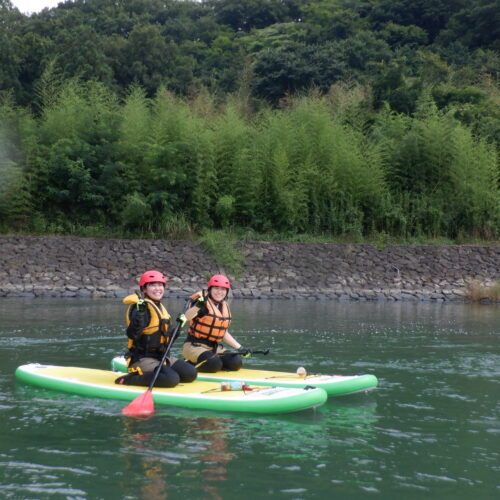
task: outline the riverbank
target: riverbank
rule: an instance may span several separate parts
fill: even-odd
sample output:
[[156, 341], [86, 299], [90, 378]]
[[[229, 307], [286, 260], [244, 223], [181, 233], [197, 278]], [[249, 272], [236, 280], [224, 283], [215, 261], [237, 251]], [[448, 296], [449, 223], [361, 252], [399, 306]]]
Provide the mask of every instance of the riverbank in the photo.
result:
[[[487, 293], [500, 283], [500, 245], [488, 246], [467, 245], [437, 246], [388, 246], [384, 248], [368, 245], [321, 243], [276, 243], [256, 242], [237, 245], [247, 261], [240, 277], [231, 276], [234, 298], [361, 300], [430, 300], [434, 301], [467, 300], [475, 290], [487, 300]], [[225, 271], [218, 267], [213, 259], [195, 241], [132, 240], [62, 237], [45, 237], [0, 235], [0, 297], [122, 297], [137, 290], [137, 277], [146, 269], [159, 269], [168, 277], [167, 297], [186, 297], [204, 285], [211, 274]]]

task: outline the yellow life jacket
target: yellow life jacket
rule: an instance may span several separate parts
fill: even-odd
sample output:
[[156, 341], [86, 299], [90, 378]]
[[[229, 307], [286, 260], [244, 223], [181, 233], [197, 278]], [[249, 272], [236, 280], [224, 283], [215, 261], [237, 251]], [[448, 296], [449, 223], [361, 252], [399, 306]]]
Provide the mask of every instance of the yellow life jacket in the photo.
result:
[[[229, 307], [226, 300], [221, 303], [222, 311], [218, 306], [208, 295], [205, 299], [205, 306], [208, 312], [203, 316], [197, 316], [190, 321], [189, 327], [187, 335], [199, 339], [215, 342], [221, 342], [231, 323], [231, 315]], [[194, 301], [200, 297], [201, 293], [197, 293], [190, 297]]]
[[[167, 334], [170, 322], [170, 316], [163, 304], [155, 302], [148, 298], [144, 298], [144, 301], [147, 305], [150, 318], [149, 324], [142, 330], [141, 335], [138, 340], [128, 339], [128, 348], [137, 350], [146, 356], [148, 351], [154, 351], [157, 353], [163, 349], [168, 341]], [[140, 298], [136, 293], [123, 298], [123, 303], [129, 305], [126, 314], [126, 323], [129, 327], [132, 308], [136, 307]]]

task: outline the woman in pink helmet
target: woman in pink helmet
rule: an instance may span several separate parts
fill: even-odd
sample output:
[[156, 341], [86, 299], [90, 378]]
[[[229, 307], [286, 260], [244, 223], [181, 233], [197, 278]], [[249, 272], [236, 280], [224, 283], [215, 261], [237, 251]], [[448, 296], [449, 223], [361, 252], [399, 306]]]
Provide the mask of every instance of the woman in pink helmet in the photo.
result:
[[[171, 331], [170, 327], [171, 317], [161, 302], [165, 292], [166, 278], [161, 272], [151, 270], [142, 274], [139, 281], [139, 287], [145, 298], [141, 298], [138, 294], [131, 294], [122, 301], [129, 306], [126, 315], [128, 346], [127, 362], [129, 374], [118, 378], [115, 383], [130, 385], [148, 386], [170, 340]], [[174, 387], [180, 382], [191, 382], [197, 377], [197, 371], [193, 366], [185, 361], [171, 357], [167, 357], [156, 382], [157, 387]]]
[[223, 342], [244, 354], [240, 344], [228, 331], [231, 321], [231, 314], [227, 300], [227, 296], [231, 287], [229, 280], [226, 276], [218, 274], [211, 277], [208, 283], [208, 291], [199, 291], [190, 297], [191, 307], [185, 312], [185, 319], [189, 321], [187, 337], [183, 346], [183, 355], [185, 359], [194, 365], [199, 371], [213, 373], [223, 369], [233, 371], [239, 370], [243, 364], [239, 353], [229, 352], [222, 346]]

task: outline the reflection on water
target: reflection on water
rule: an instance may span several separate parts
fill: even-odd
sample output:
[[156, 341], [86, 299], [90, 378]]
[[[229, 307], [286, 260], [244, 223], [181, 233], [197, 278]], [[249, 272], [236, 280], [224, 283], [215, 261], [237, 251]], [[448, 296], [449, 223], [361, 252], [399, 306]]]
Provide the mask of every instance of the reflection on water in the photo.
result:
[[[193, 416], [181, 418], [169, 417], [160, 411], [165, 426], [165, 430], [159, 432], [154, 425], [150, 432], [144, 432], [142, 423], [129, 419], [124, 421], [123, 430], [123, 445], [122, 452], [129, 476], [143, 476], [148, 484], [140, 498], [151, 500], [162, 500], [169, 495], [169, 485], [180, 479], [190, 482], [203, 492], [203, 498], [221, 498], [217, 491], [217, 482], [228, 480], [226, 464], [235, 456], [227, 450], [227, 433], [231, 426], [231, 420], [217, 417], [206, 418]], [[125, 493], [129, 488], [125, 482], [122, 487]]]
[[[187, 498], [213, 499], [232, 498], [227, 494], [234, 486], [234, 475], [245, 475], [245, 469], [241, 467], [242, 456], [252, 457], [251, 470], [260, 464], [265, 464], [265, 476], [257, 480], [266, 482], [271, 478], [282, 477], [287, 478], [290, 472], [301, 469], [303, 464], [313, 461], [317, 470], [321, 471], [331, 459], [331, 455], [344, 449], [346, 454], [354, 445], [358, 461], [369, 457], [376, 423], [376, 403], [360, 396], [355, 396], [359, 400], [343, 403], [329, 402], [319, 409], [290, 415], [252, 417], [240, 415], [213, 416], [197, 416], [192, 410], [160, 408], [155, 418], [147, 422], [130, 419], [122, 419], [121, 448], [126, 478], [119, 484], [124, 494], [146, 481], [148, 486], [142, 489], [140, 498], [162, 499], [177, 495], [183, 489]], [[344, 437], [347, 430], [350, 437]]]
[[[375, 373], [381, 382], [377, 391], [334, 399], [314, 410], [275, 416], [259, 416], [159, 407], [154, 418], [144, 421], [122, 417], [122, 402], [73, 396], [17, 383], [13, 376], [16, 366], [29, 362], [109, 368], [110, 359], [124, 350], [123, 308], [119, 301], [9, 300], [0, 300], [0, 418], [0, 485], [5, 499], [146, 499], [313, 498], [366, 498], [367, 494], [390, 498], [495, 498], [499, 491], [497, 468], [500, 458], [497, 444], [499, 424], [500, 310], [498, 306], [416, 303], [342, 303], [298, 301], [234, 301], [234, 335], [246, 346], [256, 349], [272, 348], [270, 354], [245, 360], [246, 366], [293, 371], [302, 364], [311, 373]], [[173, 314], [182, 309], [183, 300], [167, 304]]]

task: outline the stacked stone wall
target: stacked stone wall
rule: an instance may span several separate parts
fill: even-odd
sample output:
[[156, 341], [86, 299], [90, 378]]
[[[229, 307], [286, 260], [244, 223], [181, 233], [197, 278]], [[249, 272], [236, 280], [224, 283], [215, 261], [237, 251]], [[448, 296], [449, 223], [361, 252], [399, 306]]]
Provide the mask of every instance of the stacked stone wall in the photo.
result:
[[[382, 248], [370, 245], [259, 242], [237, 244], [247, 262], [240, 276], [231, 276], [235, 298], [294, 298], [348, 300], [465, 300], [472, 289], [492, 289], [500, 283], [500, 246], [389, 246]], [[168, 278], [167, 296], [184, 297], [204, 286], [209, 276], [217, 272], [226, 272], [194, 241], [131, 240], [60, 237], [11, 236], [0, 235], [0, 297], [120, 297], [137, 290], [137, 278], [146, 269], [157, 269], [165, 273]]]

